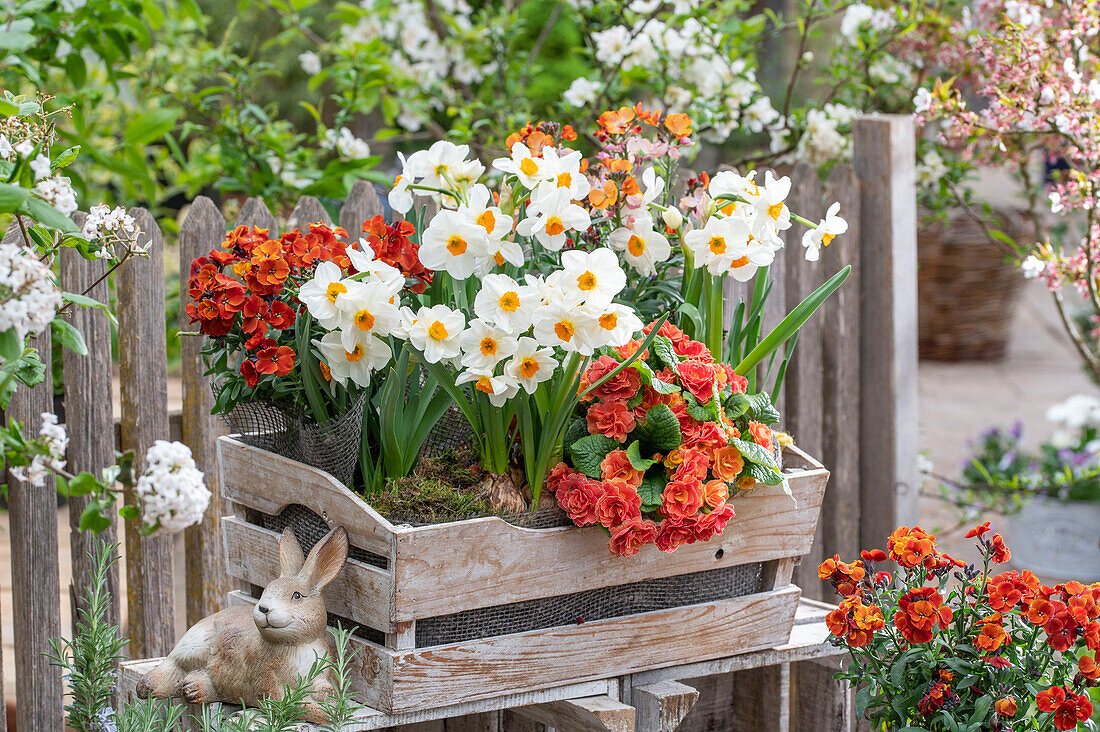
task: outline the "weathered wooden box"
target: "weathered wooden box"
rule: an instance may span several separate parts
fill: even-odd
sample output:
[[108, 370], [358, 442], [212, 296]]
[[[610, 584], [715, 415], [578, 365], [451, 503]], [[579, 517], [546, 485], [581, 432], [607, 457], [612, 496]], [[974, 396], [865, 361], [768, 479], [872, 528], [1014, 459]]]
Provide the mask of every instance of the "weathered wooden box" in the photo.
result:
[[829, 473], [821, 464], [794, 447], [783, 456], [794, 500], [777, 487], [759, 487], [733, 500], [737, 515], [721, 536], [664, 554], [649, 546], [632, 558], [610, 555], [605, 534], [597, 528], [522, 529], [495, 517], [424, 526], [393, 525], [329, 474], [223, 436], [219, 442], [222, 489], [236, 511], [223, 522], [229, 573], [245, 584], [237, 599], [250, 602], [278, 574], [277, 543], [282, 528], [291, 525], [306, 550], [331, 526], [344, 525], [353, 548], [346, 568], [325, 593], [330, 620], [357, 625], [359, 692], [366, 705], [388, 713], [442, 706], [717, 658], [781, 645], [788, 641], [801, 590], [790, 583], [792, 567], [810, 550]]

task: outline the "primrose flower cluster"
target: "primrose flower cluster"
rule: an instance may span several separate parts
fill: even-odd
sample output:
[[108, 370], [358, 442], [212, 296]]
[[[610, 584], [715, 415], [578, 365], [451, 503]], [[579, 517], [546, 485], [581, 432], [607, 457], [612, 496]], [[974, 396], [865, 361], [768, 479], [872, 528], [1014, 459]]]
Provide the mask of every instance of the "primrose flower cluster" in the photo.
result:
[[[1100, 648], [1100, 583], [1088, 586], [1072, 581], [1048, 587], [1029, 572], [1006, 571], [995, 574], [993, 567], [1011, 560], [1011, 550], [986, 521], [965, 534], [975, 539], [983, 561], [976, 566], [937, 551], [935, 537], [918, 527], [899, 527], [887, 540], [887, 550], [862, 551], [860, 559], [847, 564], [836, 555], [820, 564], [819, 575], [844, 599], [825, 619], [835, 644], [851, 649], [853, 662], [846, 675], [869, 685], [871, 698], [867, 714], [878, 723], [890, 728], [917, 720], [929, 730], [957, 729], [957, 722], [981, 723], [981, 728], [1006, 732], [1024, 720], [1034, 721], [1034, 729], [1074, 730], [1093, 713], [1087, 690], [1100, 684], [1100, 670], [1094, 655]], [[896, 575], [876, 568], [887, 559], [899, 565]]]

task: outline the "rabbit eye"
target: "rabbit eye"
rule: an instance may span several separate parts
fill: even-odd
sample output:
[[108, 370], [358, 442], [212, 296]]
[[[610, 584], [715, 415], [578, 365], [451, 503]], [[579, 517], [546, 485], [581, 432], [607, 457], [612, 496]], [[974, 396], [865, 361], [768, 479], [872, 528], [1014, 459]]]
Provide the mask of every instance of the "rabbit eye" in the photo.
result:
[[301, 600], [302, 596], [300, 592], [295, 591], [292, 596], [293, 601], [294, 600]]

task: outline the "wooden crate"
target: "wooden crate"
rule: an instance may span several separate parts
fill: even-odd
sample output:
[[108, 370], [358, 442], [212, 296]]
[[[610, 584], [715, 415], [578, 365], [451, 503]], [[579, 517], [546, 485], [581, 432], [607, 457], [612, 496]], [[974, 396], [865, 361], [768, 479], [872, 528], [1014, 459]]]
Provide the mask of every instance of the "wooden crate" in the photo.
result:
[[[222, 436], [218, 447], [224, 496], [238, 508], [223, 524], [228, 571], [246, 584], [240, 600], [249, 601], [278, 574], [278, 532], [265, 527], [265, 517], [276, 517], [289, 507], [306, 507], [329, 526], [342, 525], [348, 531], [353, 557], [325, 595], [329, 613], [364, 628], [358, 639], [359, 692], [367, 706], [389, 713], [442, 706], [733, 655], [784, 644], [789, 638], [801, 590], [790, 583], [792, 568], [811, 546], [829, 473], [817, 461], [792, 447], [783, 457], [794, 500], [777, 487], [759, 487], [733, 500], [737, 515], [721, 536], [664, 554], [649, 546], [632, 558], [610, 555], [605, 534], [596, 528], [524, 529], [492, 517], [426, 526], [393, 525], [350, 490], [324, 472]], [[417, 628], [479, 609], [523, 610], [529, 602], [561, 599], [645, 581], [688, 581], [745, 565], [760, 567], [756, 592], [699, 603], [689, 591], [673, 607], [595, 620], [577, 618], [569, 623], [433, 645], [418, 644]]]

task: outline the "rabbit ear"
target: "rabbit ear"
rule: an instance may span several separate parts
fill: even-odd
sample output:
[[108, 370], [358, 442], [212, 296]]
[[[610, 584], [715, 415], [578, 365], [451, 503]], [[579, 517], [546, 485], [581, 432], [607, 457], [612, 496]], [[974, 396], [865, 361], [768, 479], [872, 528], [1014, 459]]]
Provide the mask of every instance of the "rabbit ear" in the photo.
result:
[[333, 581], [343, 567], [348, 555], [348, 539], [346, 530], [342, 527], [336, 527], [327, 535], [311, 550], [299, 575], [307, 584], [312, 592], [321, 590]]
[[301, 571], [304, 562], [302, 550], [292, 530], [288, 527], [284, 531], [280, 540], [279, 551], [280, 577], [288, 577], [297, 575]]

